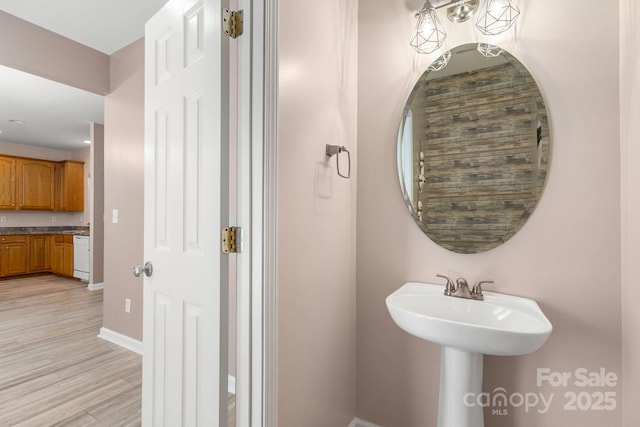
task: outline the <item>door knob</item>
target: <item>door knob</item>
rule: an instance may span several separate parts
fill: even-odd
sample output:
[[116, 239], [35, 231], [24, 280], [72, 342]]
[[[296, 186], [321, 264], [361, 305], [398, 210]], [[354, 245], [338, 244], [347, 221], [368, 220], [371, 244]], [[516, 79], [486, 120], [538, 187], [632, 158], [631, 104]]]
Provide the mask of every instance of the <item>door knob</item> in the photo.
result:
[[133, 268], [133, 272], [134, 276], [139, 277], [140, 277], [143, 272], [148, 277], [152, 276], [153, 271], [153, 267], [151, 263], [152, 262], [147, 262], [143, 265], [145, 266], [137, 265]]

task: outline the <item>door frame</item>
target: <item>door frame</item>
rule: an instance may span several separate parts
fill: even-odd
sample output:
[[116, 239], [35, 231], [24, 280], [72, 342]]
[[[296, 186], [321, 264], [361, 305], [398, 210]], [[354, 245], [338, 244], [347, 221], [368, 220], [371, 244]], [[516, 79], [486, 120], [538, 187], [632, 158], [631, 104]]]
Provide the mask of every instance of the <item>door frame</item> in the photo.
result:
[[[243, 228], [243, 251], [237, 259], [238, 288], [237, 351], [239, 355], [237, 366], [237, 427], [277, 427], [277, 245], [278, 107], [278, 0], [237, 0], [238, 9], [244, 10], [245, 34], [238, 38], [238, 197], [237, 223]], [[251, 391], [243, 395], [242, 388]]]

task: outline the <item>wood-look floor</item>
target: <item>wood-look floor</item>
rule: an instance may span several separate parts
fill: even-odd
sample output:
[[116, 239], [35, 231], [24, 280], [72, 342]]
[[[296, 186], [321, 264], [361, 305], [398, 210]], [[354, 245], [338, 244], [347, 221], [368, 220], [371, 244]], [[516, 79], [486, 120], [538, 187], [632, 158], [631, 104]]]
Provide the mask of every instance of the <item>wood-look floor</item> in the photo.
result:
[[[109, 427], [139, 426], [141, 414], [141, 356], [97, 337], [102, 321], [102, 291], [88, 291], [82, 282], [49, 275], [0, 280], [0, 426], [40, 427], [63, 426], [100, 426]], [[235, 426], [234, 399], [230, 399], [229, 427]]]

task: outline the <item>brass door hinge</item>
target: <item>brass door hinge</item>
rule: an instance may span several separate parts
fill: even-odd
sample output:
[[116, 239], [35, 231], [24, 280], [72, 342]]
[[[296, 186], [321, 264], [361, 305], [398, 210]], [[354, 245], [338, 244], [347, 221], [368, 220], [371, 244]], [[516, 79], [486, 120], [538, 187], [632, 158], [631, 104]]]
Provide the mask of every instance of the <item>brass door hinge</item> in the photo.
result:
[[232, 11], [224, 7], [223, 12], [223, 29], [225, 34], [234, 39], [243, 34], [243, 10]]
[[239, 253], [241, 249], [241, 227], [225, 227], [222, 232], [222, 253]]

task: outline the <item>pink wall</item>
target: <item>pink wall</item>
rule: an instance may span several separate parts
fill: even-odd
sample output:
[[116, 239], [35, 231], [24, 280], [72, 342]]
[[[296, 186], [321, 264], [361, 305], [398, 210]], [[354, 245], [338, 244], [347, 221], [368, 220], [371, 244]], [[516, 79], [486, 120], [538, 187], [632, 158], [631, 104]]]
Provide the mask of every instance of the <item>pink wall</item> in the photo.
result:
[[[114, 53], [111, 57], [111, 92], [105, 99], [104, 185], [104, 207], [106, 220], [104, 226], [104, 327], [138, 340], [142, 340], [142, 279], [133, 277], [132, 266], [143, 261], [143, 222], [144, 152], [144, 43], [141, 39]], [[131, 314], [124, 311], [124, 298], [131, 298]], [[119, 220], [116, 225], [111, 222], [113, 208], [119, 210]]]
[[638, 168], [640, 156], [640, 99], [640, 29], [637, 24], [640, 17], [640, 5], [634, 0], [621, 0], [621, 27], [620, 48], [621, 62], [620, 71], [621, 87], [620, 91], [621, 129], [622, 255], [622, 292], [623, 336], [622, 357], [624, 378], [623, 397], [625, 403], [623, 407], [623, 427], [634, 427], [640, 424], [640, 406], [636, 403], [640, 392], [640, 312], [637, 308], [638, 280], [640, 276], [640, 215], [640, 168]]
[[[511, 406], [508, 416], [485, 414], [485, 424], [492, 427], [585, 426], [621, 425], [621, 387], [583, 389], [571, 382], [565, 387], [537, 386], [536, 379], [537, 368], [547, 368], [555, 372], [572, 372], [581, 367], [593, 372], [602, 368], [621, 377], [620, 188], [618, 73], [618, 2], [602, 7], [585, 7], [580, 0], [519, 2], [523, 13], [515, 31], [497, 39], [527, 66], [540, 85], [550, 113], [553, 143], [551, 171], [543, 198], [527, 224], [506, 244], [482, 254], [462, 255], [443, 250], [421, 233], [408, 214], [399, 189], [396, 164], [396, 138], [401, 111], [412, 86], [431, 60], [417, 56], [408, 44], [414, 24], [413, 15], [422, 1], [372, 0], [359, 3], [358, 150], [359, 159], [357, 253], [357, 417], [388, 427], [422, 427], [436, 424], [440, 359], [438, 346], [414, 338], [397, 328], [386, 311], [384, 298], [408, 280], [435, 282], [437, 272], [471, 280], [495, 279], [493, 290], [536, 299], [555, 327], [552, 337], [540, 351], [523, 357], [485, 357], [485, 392], [502, 386], [510, 393], [543, 393], [545, 397], [555, 396], [550, 409], [544, 413]], [[616, 411], [564, 411], [565, 394], [597, 391], [617, 392]], [[450, 29], [447, 47], [479, 40], [467, 24]]]
[[102, 95], [106, 95], [109, 91], [109, 56], [105, 54], [11, 15], [0, 10], [0, 40], [6, 41], [10, 39], [11, 43], [0, 43], [0, 64]]
[[[357, 2], [353, 0], [304, 1], [282, 0], [279, 4], [279, 158], [278, 211], [278, 427], [308, 427], [347, 426], [353, 418], [355, 410], [355, 238], [356, 155]], [[325, 144], [345, 145], [352, 153], [352, 176], [350, 180], [339, 178], [335, 170], [335, 158], [325, 161]]]

